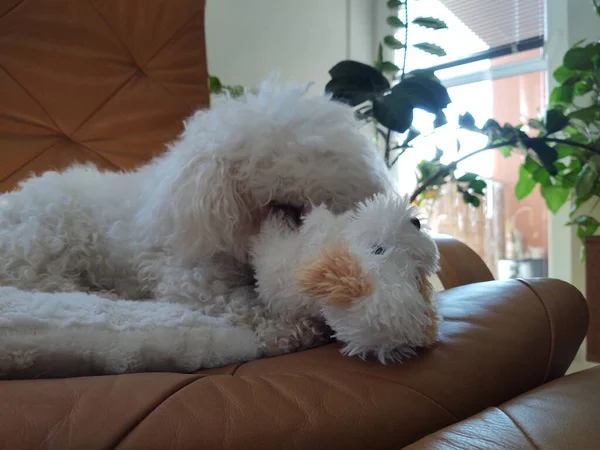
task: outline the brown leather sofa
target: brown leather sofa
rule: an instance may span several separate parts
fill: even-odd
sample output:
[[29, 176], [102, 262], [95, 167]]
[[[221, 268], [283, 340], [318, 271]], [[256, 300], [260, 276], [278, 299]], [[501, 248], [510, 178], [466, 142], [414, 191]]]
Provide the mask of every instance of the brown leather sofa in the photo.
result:
[[[440, 311], [443, 316], [440, 344], [405, 363], [386, 366], [341, 356], [335, 343], [307, 351], [193, 374], [155, 373], [80, 378], [0, 381], [0, 449], [310, 449], [396, 449], [411, 444], [413, 448], [599, 448], [597, 423], [600, 395], [600, 371], [593, 370], [563, 378], [586, 332], [588, 320], [586, 301], [574, 287], [556, 280], [495, 281], [480, 259], [467, 247], [446, 237], [438, 241], [442, 257]], [[208, 103], [204, 38], [204, 1], [197, 0], [0, 0], [0, 189], [9, 190], [26, 174], [86, 161], [114, 169], [129, 169], [155, 154], [180, 130], [182, 120], [192, 109]]]

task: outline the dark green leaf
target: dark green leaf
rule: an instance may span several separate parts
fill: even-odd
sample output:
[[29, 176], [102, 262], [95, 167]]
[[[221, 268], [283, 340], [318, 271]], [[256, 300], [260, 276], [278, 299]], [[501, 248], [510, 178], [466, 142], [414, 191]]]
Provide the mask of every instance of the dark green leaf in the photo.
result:
[[435, 44], [429, 43], [417, 43], [419, 44], [414, 44], [413, 47], [434, 55], [439, 56], [444, 56], [446, 55], [446, 51], [441, 47]]
[[528, 140], [524, 143], [535, 152], [539, 159], [542, 164], [551, 175], [556, 175], [556, 168], [554, 167], [554, 163], [557, 159], [558, 155], [556, 149], [553, 147], [551, 147], [543, 141], [538, 139], [533, 138]]
[[540, 120], [536, 119], [529, 119], [527, 123], [528, 126], [532, 129], [543, 131], [545, 131], [545, 127], [543, 123]]
[[586, 199], [590, 197], [595, 187], [599, 180], [599, 175], [598, 171], [594, 168], [592, 164], [586, 163], [583, 167], [578, 176], [576, 182], [575, 188], [575, 192], [578, 198]]
[[436, 76], [434, 72], [424, 69], [416, 69], [406, 74], [410, 77], [414, 76], [428, 78], [435, 82], [439, 84], [442, 84], [440, 79]]
[[569, 197], [570, 189], [549, 184], [541, 185], [541, 193], [546, 202], [548, 209], [554, 214], [563, 206]]
[[386, 20], [387, 24], [394, 28], [402, 28], [406, 27], [406, 24], [400, 20], [400, 18], [396, 16], [388, 16]]
[[589, 107], [580, 109], [567, 115], [571, 119], [577, 119], [582, 121], [585, 123], [589, 123], [600, 120], [600, 105], [594, 105]]
[[552, 134], [561, 130], [568, 125], [569, 119], [561, 112], [557, 110], [553, 109], [549, 109], [546, 114], [546, 129], [548, 134]]
[[575, 148], [567, 145], [562, 144], [558, 144], [554, 147], [557, 151], [557, 159], [562, 159], [566, 157], [571, 156], [575, 152]]
[[386, 36], [385, 36], [383, 41], [385, 45], [392, 49], [397, 50], [403, 49], [405, 46], [404, 44], [393, 36], [389, 35], [388, 35]]
[[550, 103], [551, 107], [555, 107], [561, 104], [571, 104], [573, 100], [574, 96], [574, 87], [571, 85], [566, 85], [564, 86], [559, 86], [553, 89], [550, 96]]
[[528, 173], [533, 174], [537, 171], [544, 168], [539, 164], [539, 163], [529, 156], [527, 156], [525, 162], [522, 166]]
[[530, 195], [535, 187], [536, 183], [531, 176], [531, 175], [527, 170], [524, 165], [521, 165], [519, 169], [519, 179], [515, 187], [515, 195], [518, 200], [521, 200]]
[[388, 0], [387, 3], [387, 7], [390, 9], [396, 9], [400, 7], [403, 3], [402, 1], [398, 0]]
[[570, 69], [564, 66], [560, 66], [555, 70], [553, 74], [554, 78], [559, 84], [563, 84], [568, 80], [575, 75], [575, 72], [574, 72]]
[[578, 229], [577, 230], [578, 237], [583, 240], [587, 236], [594, 235], [600, 227], [600, 222], [593, 217], [586, 215], [580, 215], [573, 220], [567, 223], [567, 225], [576, 225]]
[[466, 173], [456, 180], [459, 182], [467, 182], [469, 183], [478, 179], [478, 175], [477, 174], [468, 172], [469, 173]]
[[343, 77], [351, 77], [365, 82], [379, 92], [382, 92], [390, 88], [390, 82], [376, 69], [366, 64], [351, 60], [345, 60], [338, 63], [328, 71], [332, 79]]
[[392, 93], [398, 102], [407, 101], [411, 103], [413, 108], [419, 108], [437, 115], [450, 103], [450, 98], [446, 89], [443, 85], [427, 77], [418, 75], [410, 75], [392, 88]]
[[378, 45], [377, 53], [377, 57], [374, 66], [377, 71], [382, 72], [382, 67], [384, 62], [383, 55], [383, 46], [380, 42]]
[[509, 157], [512, 153], [513, 147], [511, 146], [501, 146], [503, 147], [499, 147], [498, 149], [501, 155], [506, 158], [507, 157]]
[[394, 75], [397, 73], [401, 70], [398, 66], [388, 61], [384, 61], [382, 64], [381, 69], [382, 72], [392, 74], [390, 75]]
[[403, 144], [405, 146], [409, 144], [409, 143], [421, 134], [417, 129], [411, 126], [409, 130], [405, 140]]
[[447, 118], [443, 111], [438, 111], [435, 118], [434, 123], [434, 128], [438, 128], [447, 124]]
[[574, 92], [575, 97], [579, 96], [583, 96], [587, 94], [594, 89], [594, 82], [593, 78], [588, 77], [588, 78], [578, 81], [573, 84]]
[[465, 203], [473, 205], [475, 207], [479, 207], [480, 205], [480, 199], [474, 195], [471, 194], [467, 192], [464, 191], [462, 192], [463, 200]]
[[475, 131], [479, 131], [475, 124], [475, 120], [471, 113], [467, 112], [465, 114], [461, 115], [459, 115], [458, 122], [458, 126], [465, 129]]
[[431, 17], [416, 17], [412, 22], [413, 24], [427, 28], [438, 30], [448, 28], [445, 22], [439, 19]]
[[366, 101], [371, 100], [379, 93], [377, 89], [371, 85], [369, 80], [360, 79], [353, 77], [339, 77], [329, 81], [327, 84], [325, 89], [327, 93], [331, 94], [333, 100], [348, 104], [351, 106], [356, 106]]
[[215, 76], [209, 76], [209, 89], [211, 93], [217, 94], [221, 93], [222, 89], [222, 84], [219, 78]]
[[479, 207], [481, 202], [479, 198], [475, 196], [471, 196], [471, 200], [470, 203], [475, 207]]
[[487, 186], [487, 182], [482, 179], [477, 179], [470, 183], [469, 187], [470, 187], [475, 193], [484, 195], [484, 191]]
[[545, 184], [551, 183], [551, 180], [550, 175], [546, 169], [542, 167], [538, 167], [540, 168], [531, 174], [532, 178], [536, 183]]
[[236, 98], [242, 96], [244, 92], [244, 87], [240, 85], [233, 85], [235, 86], [231, 86], [227, 87], [228, 90], [231, 97]]
[[333, 100], [340, 101], [355, 106], [365, 101], [370, 100], [375, 96], [384, 92], [390, 87], [389, 81], [376, 69], [370, 66], [356, 61], [346, 60], [335, 65], [329, 72], [332, 78], [325, 88], [326, 92], [332, 95]]
[[574, 70], [589, 70], [593, 69], [593, 64], [591, 56], [590, 51], [583, 47], [574, 47], [567, 51], [564, 57], [564, 66], [569, 69]]
[[565, 172], [559, 177], [560, 185], [567, 188], [572, 189], [574, 188], [576, 184], [576, 180], [578, 176], [578, 171], [570, 171], [570, 170]]
[[397, 99], [393, 92], [389, 94], [375, 99], [373, 103], [373, 111], [375, 119], [382, 125], [391, 130], [402, 133], [409, 129], [413, 120], [413, 108], [411, 104]]
[[488, 136], [489, 142], [493, 142], [503, 138], [504, 136], [503, 130], [499, 123], [493, 119], [488, 119], [485, 123], [482, 128], [482, 132]]

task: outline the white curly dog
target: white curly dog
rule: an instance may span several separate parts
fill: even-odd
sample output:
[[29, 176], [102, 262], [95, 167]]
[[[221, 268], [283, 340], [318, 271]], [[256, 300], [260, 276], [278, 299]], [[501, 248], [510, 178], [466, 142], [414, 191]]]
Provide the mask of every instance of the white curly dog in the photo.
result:
[[[376, 193], [388, 191], [391, 186], [385, 166], [354, 117], [352, 109], [321, 96], [310, 96], [304, 88], [264, 83], [259, 90], [240, 99], [216, 98], [211, 108], [199, 110], [185, 121], [184, 131], [161, 155], [135, 171], [120, 173], [102, 171], [90, 166], [75, 166], [60, 172], [52, 171], [25, 180], [16, 191], [0, 195], [0, 285], [28, 292], [59, 293], [86, 293], [89, 302], [108, 297], [117, 300], [147, 300], [192, 305], [203, 313], [215, 316], [254, 302], [253, 273], [248, 259], [249, 241], [272, 212], [287, 214], [292, 222], [298, 222], [303, 212], [312, 205], [324, 205], [334, 212], [343, 212]], [[293, 333], [298, 324], [289, 324], [277, 338]], [[160, 324], [163, 317], [153, 309], [148, 317]], [[265, 331], [274, 328], [273, 324], [265, 324]], [[215, 364], [226, 362], [217, 358]]]

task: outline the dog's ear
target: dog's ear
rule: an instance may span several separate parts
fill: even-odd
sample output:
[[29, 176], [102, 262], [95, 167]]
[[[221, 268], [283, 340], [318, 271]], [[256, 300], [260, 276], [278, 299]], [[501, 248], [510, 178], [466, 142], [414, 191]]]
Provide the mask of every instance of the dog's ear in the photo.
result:
[[238, 179], [235, 165], [230, 161], [211, 152], [198, 152], [182, 151], [178, 149], [166, 153], [156, 160], [142, 192], [142, 206], [136, 217], [137, 226], [148, 233], [148, 238], [159, 244], [166, 244], [186, 260], [209, 257], [219, 252], [225, 252], [241, 260], [246, 259], [246, 245], [241, 241], [247, 234], [243, 228], [249, 225], [251, 218], [242, 184]]

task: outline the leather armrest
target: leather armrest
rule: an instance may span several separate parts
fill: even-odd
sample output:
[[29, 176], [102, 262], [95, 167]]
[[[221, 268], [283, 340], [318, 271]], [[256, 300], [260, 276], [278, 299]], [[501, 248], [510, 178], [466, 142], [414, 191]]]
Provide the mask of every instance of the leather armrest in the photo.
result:
[[494, 279], [493, 275], [481, 257], [473, 250], [465, 244], [449, 236], [443, 235], [438, 235], [433, 238], [439, 250], [440, 258], [440, 269], [437, 275], [441, 283], [445, 289], [486, 281], [490, 281]]
[[386, 366], [339, 355], [337, 343], [308, 351], [236, 365], [192, 375], [168, 374], [144, 374], [54, 380], [0, 381], [0, 441], [8, 448], [120, 448], [124, 449], [201, 448], [219, 449], [318, 448], [371, 449], [400, 447], [492, 406], [498, 405], [566, 372], [587, 330], [587, 307], [580, 293], [567, 283], [551, 280], [536, 280], [528, 284], [518, 281], [481, 283], [448, 290], [440, 294], [440, 311], [444, 318], [439, 345], [404, 363]]
[[600, 428], [597, 423], [600, 410], [600, 366], [582, 372], [576, 373], [547, 384], [502, 405], [496, 408], [490, 408], [464, 421], [433, 434], [407, 447], [409, 449], [438, 450], [495, 448], [533, 450], [598, 449], [600, 440]]

